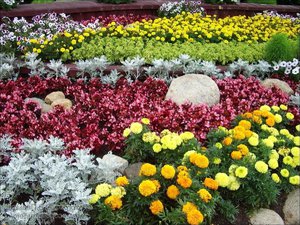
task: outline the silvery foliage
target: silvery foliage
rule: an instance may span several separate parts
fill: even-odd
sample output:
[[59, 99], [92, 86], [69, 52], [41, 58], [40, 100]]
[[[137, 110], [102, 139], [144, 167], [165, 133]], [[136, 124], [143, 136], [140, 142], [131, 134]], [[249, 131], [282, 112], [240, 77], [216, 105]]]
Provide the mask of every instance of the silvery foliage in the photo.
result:
[[69, 68], [64, 65], [61, 60], [53, 60], [55, 59], [49, 61], [51, 62], [48, 65], [47, 63], [47, 67], [49, 70], [48, 74], [47, 72], [47, 77], [57, 77], [55, 78], [62, 77], [66, 77], [69, 71]]
[[2, 161], [2, 157], [9, 157], [12, 150], [13, 150], [13, 146], [11, 145], [12, 139], [13, 138], [9, 135], [2, 135], [4, 136], [0, 137], [0, 164]]
[[290, 102], [288, 102], [292, 105], [294, 105], [300, 107], [300, 93], [299, 95], [300, 91], [300, 84], [298, 84], [295, 94], [290, 96], [290, 100], [289, 98]]
[[106, 84], [110, 84], [111, 86], [115, 87], [115, 86], [121, 75], [120, 76], [119, 72], [115, 69], [111, 71], [110, 74], [106, 75], [107, 76], [102, 76], [101, 79], [102, 83]]
[[122, 66], [123, 64], [123, 69], [126, 74], [126, 79], [130, 82], [134, 81], [132, 80], [137, 80], [142, 74], [143, 70], [142, 65], [146, 64], [145, 63], [145, 59], [139, 56], [137, 56], [132, 59], [130, 58], [125, 59], [127, 60], [121, 61]]
[[14, 55], [8, 55], [1, 53], [0, 54], [0, 80], [5, 79], [16, 79], [17, 77], [17, 73], [15, 72], [15, 68], [17, 68], [18, 64], [15, 62], [17, 61]]
[[44, 76], [46, 74], [45, 65], [41, 60], [42, 59], [37, 59], [38, 55], [39, 54], [35, 53], [31, 52], [33, 53], [29, 53], [25, 56], [25, 60], [24, 65], [25, 66], [29, 69], [30, 69], [29, 76], [36, 76], [34, 75]]
[[152, 62], [153, 66], [151, 67], [146, 68], [145, 71], [148, 76], [151, 76], [157, 79], [163, 79], [167, 84], [172, 82], [172, 76], [170, 76], [171, 71], [173, 71], [174, 63], [175, 62], [176, 64], [176, 61], [169, 61], [161, 59], [154, 59]]
[[83, 78], [85, 75], [85, 73], [87, 73], [91, 75], [91, 77], [102, 77], [106, 68], [111, 64], [106, 57], [107, 56], [102, 55], [100, 58], [96, 58], [98, 57], [88, 60], [80, 60], [76, 62], [75, 63], [80, 72], [77, 74], [78, 76]]
[[[1, 166], [0, 175], [0, 189], [1, 193], [0, 198], [0, 221], [9, 224], [41, 224], [45, 225], [50, 224], [57, 218], [61, 218], [69, 224], [84, 224], [89, 220], [88, 211], [91, 207], [88, 203], [92, 188], [96, 184], [100, 182], [113, 182], [116, 177], [120, 175], [118, 166], [120, 165], [100, 159], [97, 159], [98, 164], [95, 163], [95, 157], [90, 153], [90, 149], [74, 150], [74, 154], [68, 158], [61, 153], [65, 148], [62, 140], [52, 136], [47, 140], [30, 139], [22, 139], [23, 144], [20, 147], [21, 153], [14, 153], [14, 149], [11, 145], [11, 137], [7, 135], [0, 137], [1, 153], [6, 152], [10, 155], [10, 161], [7, 165]], [[20, 196], [22, 200], [19, 203]]]

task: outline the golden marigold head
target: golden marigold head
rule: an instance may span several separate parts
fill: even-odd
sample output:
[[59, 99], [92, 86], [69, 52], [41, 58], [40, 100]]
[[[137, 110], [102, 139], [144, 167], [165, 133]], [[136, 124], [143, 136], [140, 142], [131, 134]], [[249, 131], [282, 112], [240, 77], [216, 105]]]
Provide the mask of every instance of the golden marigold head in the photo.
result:
[[164, 211], [164, 207], [162, 202], [159, 200], [154, 200], [156, 201], [152, 201], [149, 208], [152, 213], [152, 214], [157, 215], [162, 212]]

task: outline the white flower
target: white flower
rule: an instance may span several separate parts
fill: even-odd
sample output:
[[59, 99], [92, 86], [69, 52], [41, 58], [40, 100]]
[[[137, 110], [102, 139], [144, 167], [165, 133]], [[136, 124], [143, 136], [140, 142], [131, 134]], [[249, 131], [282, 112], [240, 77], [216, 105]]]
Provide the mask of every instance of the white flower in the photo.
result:
[[299, 71], [300, 67], [297, 67], [292, 70], [292, 74], [294, 74], [295, 75], [299, 73]]
[[282, 67], [286, 67], [287, 66], [287, 62], [283, 61], [279, 63], [279, 66]]
[[279, 68], [279, 65], [277, 65], [272, 68], [276, 71], [279, 70], [280, 66]]

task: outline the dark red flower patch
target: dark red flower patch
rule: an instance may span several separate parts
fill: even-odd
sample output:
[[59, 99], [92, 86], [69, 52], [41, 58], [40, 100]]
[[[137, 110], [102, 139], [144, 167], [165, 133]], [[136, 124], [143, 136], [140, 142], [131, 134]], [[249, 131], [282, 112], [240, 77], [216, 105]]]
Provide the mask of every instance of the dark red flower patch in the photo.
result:
[[[115, 88], [101, 83], [97, 78], [86, 84], [81, 79], [74, 82], [61, 78], [42, 79], [38, 77], [20, 78], [15, 81], [0, 82], [0, 135], [7, 133], [13, 135], [17, 144], [22, 137], [31, 138], [46, 138], [51, 135], [62, 138], [68, 146], [66, 154], [70, 154], [72, 149], [81, 148], [92, 148], [94, 153], [101, 155], [109, 150], [120, 152], [124, 144], [123, 131], [133, 121], [139, 120], [144, 117], [148, 117], [151, 121], [152, 128], [157, 131], [168, 129], [179, 132], [186, 130], [193, 132], [200, 141], [204, 141], [209, 130], [221, 125], [228, 126], [235, 116], [241, 113], [255, 109], [264, 104], [272, 105], [287, 104], [289, 97], [276, 88], [268, 89], [263, 88], [255, 78], [245, 78], [241, 76], [235, 79], [229, 78], [216, 81], [221, 91], [221, 102], [211, 108], [205, 105], [193, 106], [186, 104], [178, 107], [174, 102], [164, 100], [167, 90], [166, 84], [162, 81], [149, 78], [143, 82], [137, 81], [131, 84], [124, 79], [119, 80]], [[23, 101], [28, 97], [39, 97], [43, 98], [52, 91], [63, 91], [67, 97], [73, 101], [73, 106], [71, 110], [64, 110], [59, 107], [48, 113], [42, 114], [40, 109], [35, 103]], [[290, 108], [295, 115], [295, 120], [299, 123], [300, 114], [298, 108]]]

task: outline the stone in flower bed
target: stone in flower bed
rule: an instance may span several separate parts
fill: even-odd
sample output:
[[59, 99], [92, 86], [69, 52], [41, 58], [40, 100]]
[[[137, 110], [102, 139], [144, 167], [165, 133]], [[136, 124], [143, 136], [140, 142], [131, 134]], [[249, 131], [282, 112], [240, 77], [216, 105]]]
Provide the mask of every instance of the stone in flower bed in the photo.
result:
[[172, 81], [167, 93], [166, 98], [171, 100], [175, 102], [176, 104], [180, 105], [186, 103], [192, 103], [192, 105], [202, 104], [206, 104], [210, 106], [216, 105], [220, 99], [220, 92], [218, 87], [216, 83], [209, 77], [205, 75], [195, 74], [188, 74], [177, 78]]
[[64, 93], [60, 91], [55, 91], [57, 92], [52, 92], [45, 97], [45, 103], [50, 104], [51, 104], [55, 101], [59, 99], [65, 99], [65, 97]]
[[285, 93], [289, 95], [292, 95], [294, 92], [290, 86], [285, 82], [281, 80], [277, 79], [272, 79], [268, 78], [261, 82], [264, 87], [268, 88], [272, 88], [274, 86], [278, 88]]
[[295, 225], [300, 223], [300, 189], [298, 188], [290, 193], [287, 198], [287, 199], [283, 208], [284, 216], [285, 223], [286, 225], [295, 224]]
[[269, 209], [263, 208], [259, 209], [258, 209], [250, 218], [251, 225], [284, 225], [284, 222], [282, 218], [274, 211]]
[[53, 101], [51, 105], [53, 107], [57, 106], [57, 105], [61, 106], [65, 109], [70, 109], [72, 107], [72, 103], [71, 100], [67, 99], [56, 99], [58, 100]]

